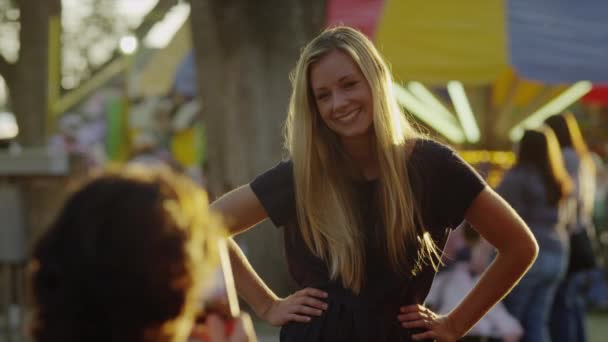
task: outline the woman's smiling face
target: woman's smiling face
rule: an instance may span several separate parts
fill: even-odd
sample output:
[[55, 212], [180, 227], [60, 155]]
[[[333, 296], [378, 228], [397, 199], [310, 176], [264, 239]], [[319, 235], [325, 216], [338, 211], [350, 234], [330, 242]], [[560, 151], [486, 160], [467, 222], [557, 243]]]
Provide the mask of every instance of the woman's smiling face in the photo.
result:
[[355, 138], [369, 135], [372, 131], [373, 117], [373, 101], [370, 86], [358, 66], [349, 55], [339, 49], [335, 49], [310, 66], [310, 85], [318, 111], [324, 123], [342, 139]]

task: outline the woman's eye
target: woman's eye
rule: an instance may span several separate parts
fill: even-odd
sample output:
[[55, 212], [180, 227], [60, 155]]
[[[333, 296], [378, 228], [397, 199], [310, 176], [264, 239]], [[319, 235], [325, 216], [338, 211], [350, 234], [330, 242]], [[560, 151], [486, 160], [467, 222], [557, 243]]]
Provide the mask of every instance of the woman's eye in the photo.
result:
[[317, 100], [323, 100], [328, 98], [329, 96], [328, 94], [324, 93], [322, 94], [317, 95]]
[[357, 83], [356, 81], [351, 81], [344, 84], [345, 89], [346, 88], [350, 88], [354, 87]]

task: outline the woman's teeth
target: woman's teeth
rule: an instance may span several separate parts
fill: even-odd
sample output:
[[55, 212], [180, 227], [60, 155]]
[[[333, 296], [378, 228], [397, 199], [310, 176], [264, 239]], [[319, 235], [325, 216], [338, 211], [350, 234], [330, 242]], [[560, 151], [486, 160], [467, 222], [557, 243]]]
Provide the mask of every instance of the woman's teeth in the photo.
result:
[[358, 110], [353, 110], [347, 114], [337, 118], [335, 119], [342, 122], [345, 122], [349, 121], [356, 116], [356, 114], [360, 111]]

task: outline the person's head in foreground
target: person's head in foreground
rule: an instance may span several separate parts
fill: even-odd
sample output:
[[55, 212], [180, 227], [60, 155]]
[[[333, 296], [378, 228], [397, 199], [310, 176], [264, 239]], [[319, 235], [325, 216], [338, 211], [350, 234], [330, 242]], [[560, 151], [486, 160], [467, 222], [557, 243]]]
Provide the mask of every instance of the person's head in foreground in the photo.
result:
[[132, 166], [119, 172], [102, 174], [90, 180], [70, 196], [56, 219], [34, 248], [31, 264], [31, 288], [34, 308], [31, 330], [35, 342], [54, 341], [172, 341], [186, 341], [192, 330], [195, 317], [200, 308], [200, 298], [217, 266], [217, 243], [224, 233], [221, 222], [209, 213], [206, 194], [186, 178], [165, 170], [152, 171]]

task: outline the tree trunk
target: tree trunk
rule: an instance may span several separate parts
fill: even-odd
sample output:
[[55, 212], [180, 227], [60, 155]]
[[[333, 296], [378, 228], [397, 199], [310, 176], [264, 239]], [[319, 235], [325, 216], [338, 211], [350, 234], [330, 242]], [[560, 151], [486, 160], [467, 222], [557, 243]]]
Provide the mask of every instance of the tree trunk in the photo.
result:
[[[20, 12], [19, 53], [17, 63], [8, 65], [5, 61], [0, 63], [4, 74], [8, 76], [6, 80], [9, 93], [9, 104], [16, 117], [19, 128], [18, 141], [26, 148], [41, 148], [46, 144], [49, 85], [49, 27], [51, 15], [60, 16], [61, 0], [16, 0]], [[29, 256], [32, 246], [56, 214], [66, 193], [67, 177], [31, 176], [16, 175], [8, 180], [14, 179], [16, 184], [20, 187], [25, 227], [25, 254]], [[23, 289], [19, 286], [11, 300], [20, 305], [26, 305]], [[23, 261], [14, 265], [17, 279], [24, 278], [26, 263]]]
[[22, 0], [17, 3], [20, 10], [20, 51], [10, 95], [11, 105], [17, 118], [20, 129], [19, 140], [24, 146], [43, 146], [46, 141], [46, 122], [48, 106], [47, 91], [48, 80], [49, 40], [49, 24], [50, 14], [57, 10], [57, 0]]
[[[61, 7], [61, 0], [21, 0], [16, 2], [20, 11], [20, 30], [19, 34], [20, 46], [18, 61], [12, 66], [11, 81], [9, 85], [9, 96], [11, 108], [15, 114], [19, 127], [18, 141], [26, 148], [40, 148], [46, 145], [48, 128], [47, 128], [49, 85], [49, 26], [53, 15], [60, 19]], [[27, 243], [29, 248], [44, 230], [54, 216], [61, 203], [58, 199], [63, 198], [65, 190], [63, 178], [53, 177], [33, 177], [18, 177], [21, 189], [25, 216]]]
[[[291, 88], [288, 75], [295, 64], [301, 48], [320, 31], [324, 23], [325, 2], [321, 0], [270, 0], [260, 1], [238, 0], [192, 0], [191, 5], [191, 17], [193, 42], [198, 68], [198, 77], [208, 144], [208, 170], [209, 190], [212, 195], [219, 195], [242, 184], [251, 181], [253, 177], [280, 160], [282, 151], [282, 126], [285, 119]], [[279, 232], [267, 226], [248, 233], [240, 241], [253, 264], [265, 280], [279, 292], [286, 291], [286, 272], [277, 272], [276, 262], [284, 263]]]

